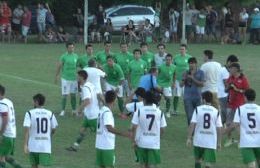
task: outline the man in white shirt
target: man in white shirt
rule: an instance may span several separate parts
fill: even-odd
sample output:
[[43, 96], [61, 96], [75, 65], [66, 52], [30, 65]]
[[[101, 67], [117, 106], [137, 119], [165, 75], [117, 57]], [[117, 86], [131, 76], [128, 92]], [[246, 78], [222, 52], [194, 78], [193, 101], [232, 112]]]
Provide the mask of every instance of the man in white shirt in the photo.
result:
[[94, 132], [96, 131], [97, 120], [99, 111], [99, 108], [97, 96], [96, 92], [95, 87], [92, 83], [88, 82], [87, 83], [88, 76], [87, 72], [85, 70], [81, 70], [79, 71], [78, 72], [78, 81], [81, 87], [81, 103], [78, 109], [78, 114], [84, 113], [84, 120], [82, 125], [80, 129], [80, 133], [78, 137], [71, 147], [66, 148], [66, 150], [76, 152], [80, 144], [83, 140], [84, 139], [87, 128]]
[[194, 132], [193, 142], [195, 159], [195, 168], [201, 168], [201, 163], [203, 159], [205, 162], [206, 168], [211, 168], [212, 164], [216, 162], [216, 156], [215, 151], [216, 149], [221, 147], [221, 130], [222, 124], [220, 115], [218, 111], [215, 107], [212, 106], [213, 100], [213, 94], [209, 91], [205, 91], [207, 92], [202, 93], [202, 98], [204, 102], [204, 104], [199, 106], [194, 110], [191, 122], [189, 129], [187, 141], [187, 146], [190, 146], [192, 142], [192, 136]]
[[240, 127], [240, 147], [243, 160], [243, 161], [247, 166], [249, 168], [257, 168], [256, 164], [257, 165], [260, 166], [260, 106], [256, 104], [255, 103], [256, 94], [254, 90], [252, 89], [247, 89], [244, 94], [245, 94], [246, 99], [246, 103], [236, 109], [235, 116], [233, 122], [230, 127], [226, 129], [225, 133], [229, 133], [234, 129], [238, 127]]
[[[140, 107], [144, 106], [143, 100], [145, 96], [145, 92], [146, 93], [144, 88], [138, 87], [134, 93], [131, 97], [134, 97], [135, 95], [136, 99], [135, 98], [134, 101], [126, 104], [126, 109], [128, 112], [128, 114], [132, 114], [137, 111]], [[134, 99], [132, 99], [130, 99], [132, 100]]]
[[166, 56], [167, 54], [165, 50], [166, 47], [165, 44], [160, 43], [160, 44], [157, 45], [158, 53], [157, 52], [154, 56], [154, 64], [156, 68], [157, 66], [157, 68], [163, 64], [165, 63]]
[[51, 138], [55, 131], [58, 125], [57, 121], [53, 113], [43, 107], [45, 103], [45, 97], [41, 94], [36, 94], [33, 98], [35, 108], [30, 110], [26, 112], [24, 119], [23, 125], [25, 128], [25, 132], [24, 137], [25, 135], [24, 144], [24, 152], [29, 155], [30, 160], [32, 167], [33, 168], [38, 168], [39, 165], [45, 166], [49, 166], [52, 164], [51, 161]]
[[122, 132], [116, 129], [115, 130], [113, 112], [110, 110], [113, 108], [117, 95], [114, 91], [110, 90], [105, 93], [105, 106], [102, 107], [98, 115], [97, 125], [96, 140], [96, 145], [95, 143], [96, 149], [96, 165], [102, 168], [110, 167], [114, 167], [115, 163], [115, 135], [125, 136], [126, 137], [130, 137], [130, 134], [127, 132]]
[[221, 70], [221, 64], [213, 60], [213, 51], [209, 50], [204, 50], [204, 64], [202, 64], [200, 69], [204, 72], [205, 82], [203, 87], [202, 88], [202, 93], [206, 91], [210, 91], [213, 95], [213, 104], [212, 104], [215, 108], [219, 109], [219, 103], [217, 98], [218, 86], [218, 82]]
[[13, 37], [15, 41], [17, 37], [19, 37], [21, 30], [21, 25], [22, 17], [24, 12], [22, 7], [20, 4], [14, 9], [12, 17], [12, 23]]
[[140, 163], [142, 167], [146, 168], [154, 166], [161, 163], [160, 154], [160, 140], [161, 134], [162, 134], [165, 127], [167, 126], [164, 114], [161, 111], [161, 110], [154, 105], [154, 95], [149, 91], [147, 91], [145, 96], [144, 105], [144, 106], [139, 108], [139, 110], [135, 112], [132, 121], [133, 142], [136, 146], [137, 156]]

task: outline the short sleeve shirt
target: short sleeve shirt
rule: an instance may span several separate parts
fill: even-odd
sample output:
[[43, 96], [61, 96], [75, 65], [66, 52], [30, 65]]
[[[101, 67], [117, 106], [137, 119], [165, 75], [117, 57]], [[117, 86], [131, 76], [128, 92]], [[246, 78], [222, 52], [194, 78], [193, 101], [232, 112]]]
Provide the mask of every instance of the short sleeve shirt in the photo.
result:
[[176, 69], [176, 66], [172, 64], [173, 65], [166, 66], [168, 65], [164, 64], [160, 66], [159, 69], [158, 79], [157, 79], [158, 81], [158, 85], [162, 87], [168, 87], [172, 86], [173, 81], [173, 77]]
[[137, 88], [138, 87], [139, 81], [141, 77], [141, 76], [145, 74], [147, 70], [147, 66], [146, 62], [141, 59], [137, 60], [135, 59], [131, 61], [129, 65], [129, 72], [131, 80], [131, 85], [133, 88]]
[[176, 79], [179, 81], [181, 81], [183, 73], [187, 70], [189, 69], [189, 67], [188, 60], [191, 56], [187, 54], [185, 56], [181, 56], [179, 53], [178, 55], [176, 55], [173, 61], [173, 62], [176, 67]]
[[154, 57], [154, 53], [147, 51], [147, 52], [142, 54], [141, 59], [145, 61], [147, 65], [147, 69], [149, 70], [151, 68]]
[[130, 62], [131, 61], [133, 60], [133, 56], [130, 52], [124, 53], [120, 52], [120, 53], [115, 54], [115, 59], [116, 63], [120, 65], [123, 71], [125, 76], [127, 76], [129, 72], [129, 68], [128, 66]]
[[61, 62], [63, 66], [62, 67], [62, 72], [61, 76], [63, 79], [72, 81], [76, 80], [77, 72], [77, 67], [78, 55], [74, 53], [68, 54], [70, 53], [67, 53], [63, 54], [60, 58], [60, 62]]
[[48, 11], [48, 10], [44, 8], [42, 9], [37, 9], [37, 22], [40, 23], [45, 23], [46, 17], [46, 15]]
[[120, 82], [120, 81], [125, 79], [124, 76], [123, 72], [121, 68], [118, 64], [114, 64], [113, 67], [111, 67], [107, 64], [106, 63], [103, 67], [103, 69], [106, 74], [106, 81], [110, 84], [114, 86], [118, 86]]

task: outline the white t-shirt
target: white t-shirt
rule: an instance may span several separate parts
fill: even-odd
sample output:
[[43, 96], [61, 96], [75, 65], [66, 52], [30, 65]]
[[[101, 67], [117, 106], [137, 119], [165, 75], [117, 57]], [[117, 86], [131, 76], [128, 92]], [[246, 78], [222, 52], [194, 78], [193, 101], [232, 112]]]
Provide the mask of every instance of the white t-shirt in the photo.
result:
[[240, 108], [236, 110], [234, 118], [234, 123], [239, 123], [240, 125], [240, 147], [243, 148], [251, 148], [255, 147], [259, 148], [260, 146], [260, 106], [256, 104], [251, 104], [247, 103], [239, 107]]
[[97, 125], [96, 142], [96, 147], [97, 149], [108, 150], [113, 150], [115, 147], [115, 134], [109, 132], [106, 127], [108, 125], [112, 125], [110, 126], [114, 127], [114, 119], [112, 111], [107, 107], [105, 106], [103, 106], [100, 111], [99, 115], [98, 116]]
[[179, 15], [180, 15], [179, 12], [174, 10], [172, 13], [172, 15], [171, 13], [169, 17], [171, 18], [169, 18], [172, 25], [173, 26], [177, 26]]
[[167, 53], [164, 53], [163, 56], [159, 56], [159, 53], [157, 53], [154, 55], [154, 59], [156, 67], [158, 67], [165, 63], [165, 61]]
[[247, 22], [249, 17], [248, 13], [244, 13], [242, 12], [241, 11], [240, 16], [242, 22]]
[[219, 76], [221, 69], [221, 64], [217, 62], [213, 61], [210, 61], [203, 64], [202, 65], [200, 69], [204, 72], [205, 80], [204, 87], [202, 87], [202, 92], [209, 91], [216, 93], [218, 92], [218, 84], [217, 86]]
[[16, 8], [15, 8], [13, 12], [13, 15], [12, 22], [16, 24], [20, 24], [22, 19], [23, 13], [24, 13], [22, 9]]
[[101, 84], [100, 79], [101, 77], [104, 78], [106, 74], [101, 70], [97, 68], [93, 67], [87, 67], [83, 69], [88, 73], [88, 76], [87, 81], [91, 83], [95, 86], [96, 93], [98, 94], [102, 94]]
[[91, 119], [96, 119], [98, 116], [99, 111], [99, 107], [98, 103], [97, 94], [95, 90], [95, 86], [91, 83], [90, 82], [86, 82], [81, 88], [82, 93], [81, 94], [81, 99], [82, 101], [86, 99], [90, 99], [90, 104], [86, 106], [85, 106], [84, 110], [84, 114], [86, 118]]
[[[7, 114], [8, 116], [8, 120], [6, 128], [3, 134], [5, 137], [16, 138], [16, 126], [15, 113], [13, 104], [9, 99], [5, 98], [4, 97], [1, 101], [0, 99], [0, 114], [2, 118], [2, 113], [7, 113], [5, 112], [9, 113]], [[1, 125], [3, 124], [1, 123], [0, 123]]]
[[138, 131], [138, 136], [136, 136], [136, 143], [138, 147], [152, 149], [160, 149], [160, 129], [167, 126], [166, 121], [164, 115], [159, 108], [158, 108], [153, 105], [151, 106], [145, 106], [141, 107], [138, 111], [134, 113], [132, 120], [132, 124], [137, 125], [139, 130]]
[[222, 125], [221, 118], [217, 109], [212, 106], [206, 105], [200, 105], [194, 110], [191, 122], [196, 124], [195, 129], [193, 143], [193, 145], [199, 147], [212, 149], [216, 149], [217, 145], [217, 127], [222, 127]]
[[139, 108], [144, 106], [144, 105], [143, 101], [139, 102], [133, 102], [126, 104], [126, 110], [131, 113], [132, 113], [136, 112]]
[[42, 108], [37, 108], [30, 110], [25, 114], [23, 126], [25, 127], [29, 127], [29, 137], [28, 146], [29, 152], [47, 153], [51, 153], [51, 135], [52, 129], [55, 129], [58, 125], [57, 121], [53, 113], [50, 111], [46, 109]]
[[225, 92], [225, 87], [224, 80], [227, 80], [229, 77], [230, 76], [228, 71], [226, 67], [221, 67], [221, 69], [218, 80], [218, 94], [217, 92], [218, 98], [222, 98], [227, 97], [228, 93]]
[[46, 17], [46, 13], [47, 15], [48, 10], [44, 8], [40, 9], [37, 9], [37, 22], [40, 23], [45, 23]]

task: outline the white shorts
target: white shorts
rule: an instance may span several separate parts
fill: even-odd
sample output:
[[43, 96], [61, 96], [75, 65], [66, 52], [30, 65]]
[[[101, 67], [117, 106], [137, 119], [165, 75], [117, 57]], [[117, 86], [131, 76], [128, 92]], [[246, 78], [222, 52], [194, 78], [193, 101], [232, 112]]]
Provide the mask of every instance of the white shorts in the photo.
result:
[[62, 78], [61, 81], [61, 85], [62, 95], [67, 95], [73, 93], [73, 94], [77, 93], [78, 89], [78, 84], [76, 80], [74, 81], [72, 81], [66, 80]]
[[201, 27], [197, 25], [196, 28], [196, 33], [199, 34], [204, 35], [205, 33], [205, 27]]
[[27, 26], [22, 26], [22, 34], [24, 37], [28, 37], [27, 36], [29, 30], [29, 27]]
[[163, 95], [166, 97], [172, 97], [172, 88], [170, 87], [163, 87]]
[[175, 82], [174, 95], [174, 96], [179, 97], [181, 97], [183, 95], [184, 91], [184, 87], [182, 87], [181, 88], [180, 83], [177, 79]]
[[105, 85], [106, 91], [113, 90], [115, 91], [118, 90], [117, 92], [117, 96], [121, 98], [123, 97], [123, 86], [121, 85], [117, 86], [117, 87], [110, 84], [106, 82]]

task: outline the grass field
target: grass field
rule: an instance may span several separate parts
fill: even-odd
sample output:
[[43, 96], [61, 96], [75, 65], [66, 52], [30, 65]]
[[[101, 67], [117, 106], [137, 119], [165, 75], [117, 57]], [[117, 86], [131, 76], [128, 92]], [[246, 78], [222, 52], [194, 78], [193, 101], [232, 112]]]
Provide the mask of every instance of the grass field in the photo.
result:
[[[39, 92], [43, 93], [47, 98], [47, 102], [46, 107], [55, 112], [59, 125], [57, 133], [53, 138], [53, 168], [95, 168], [95, 133], [88, 133], [78, 152], [69, 152], [65, 151], [65, 147], [71, 145], [78, 133], [79, 128], [81, 124], [81, 119], [72, 117], [68, 115], [62, 118], [58, 116], [60, 109], [60, 90], [59, 86], [54, 84], [54, 78], [56, 67], [56, 63], [59, 57], [65, 50], [64, 44], [27, 44], [29, 45], [20, 44], [14, 45], [0, 44], [0, 83], [6, 86], [7, 91], [6, 96], [14, 102], [16, 113], [18, 133], [16, 143], [16, 149], [14, 157], [25, 167], [29, 167], [29, 159], [23, 152], [23, 129], [22, 124], [24, 115], [26, 111], [32, 108], [32, 96]], [[162, 164], [158, 167], [165, 168], [189, 168], [193, 167], [194, 163], [192, 148], [185, 147], [187, 129], [186, 120], [181, 102], [180, 115], [167, 120], [168, 126], [164, 135], [161, 141], [161, 150]], [[189, 45], [189, 53], [198, 59], [200, 65], [202, 62], [203, 49], [212, 49], [215, 53], [215, 59], [223, 64], [227, 56], [231, 54], [236, 54], [240, 59], [244, 73], [248, 76], [250, 82], [250, 86], [260, 93], [260, 81], [258, 64], [260, 61], [259, 52], [260, 54], [260, 47], [253, 45], [244, 46], [238, 45]], [[134, 156], [130, 141], [124, 138], [117, 137], [116, 144], [116, 167], [121, 168], [126, 168], [139, 167], [134, 161]], [[240, 153], [236, 145], [227, 148], [223, 148], [218, 152], [216, 168], [241, 168], [245, 166], [242, 163]], [[129, 126], [130, 120], [124, 121], [116, 118], [116, 127], [126, 130]], [[178, 52], [178, 44], [168, 44], [166, 50], [174, 55]], [[85, 51], [83, 45], [76, 45], [76, 52], [81, 54]], [[118, 51], [120, 44], [113, 44], [112, 51]], [[102, 45], [97, 45], [93, 48], [97, 51], [102, 49]], [[155, 45], [151, 45], [151, 50], [156, 51]], [[67, 106], [68, 112], [70, 112], [70, 106]], [[135, 46], [131, 46], [130, 50], [134, 49]], [[260, 100], [259, 95], [257, 102]]]

